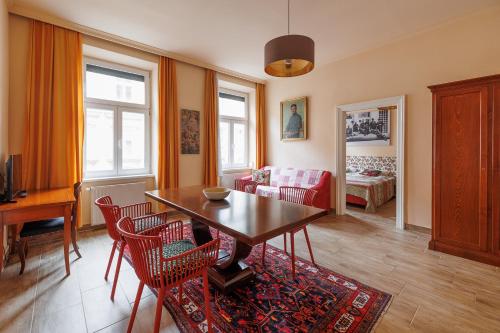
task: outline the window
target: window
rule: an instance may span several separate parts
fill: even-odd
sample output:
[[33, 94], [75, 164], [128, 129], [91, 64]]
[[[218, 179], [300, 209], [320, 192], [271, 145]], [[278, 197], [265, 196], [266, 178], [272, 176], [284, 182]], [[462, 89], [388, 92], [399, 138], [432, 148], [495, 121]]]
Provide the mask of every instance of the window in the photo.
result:
[[150, 149], [149, 145], [150, 113], [149, 105], [150, 95], [149, 72], [104, 62], [92, 59], [85, 59], [84, 66], [85, 128], [84, 161], [84, 172], [85, 178], [109, 177], [127, 175], [137, 175], [150, 173]]
[[248, 167], [248, 96], [247, 94], [229, 90], [221, 89], [219, 93], [219, 138], [220, 158], [223, 169], [231, 169]]

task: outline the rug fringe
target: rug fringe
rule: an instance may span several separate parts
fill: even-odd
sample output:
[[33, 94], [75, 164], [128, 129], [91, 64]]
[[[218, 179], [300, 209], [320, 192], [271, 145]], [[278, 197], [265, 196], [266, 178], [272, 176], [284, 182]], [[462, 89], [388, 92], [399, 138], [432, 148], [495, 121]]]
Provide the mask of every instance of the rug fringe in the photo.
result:
[[374, 332], [387, 312], [390, 306], [391, 306], [394, 299], [394, 295], [390, 294], [390, 298], [383, 310], [381, 312], [377, 320], [373, 325], [370, 331], [370, 332]]

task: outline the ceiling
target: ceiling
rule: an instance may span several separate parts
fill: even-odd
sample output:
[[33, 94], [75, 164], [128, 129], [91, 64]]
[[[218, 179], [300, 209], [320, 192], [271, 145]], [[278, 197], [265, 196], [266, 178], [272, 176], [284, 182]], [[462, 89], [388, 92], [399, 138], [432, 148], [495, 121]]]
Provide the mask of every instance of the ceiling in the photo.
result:
[[[77, 0], [11, 0], [15, 6], [25, 7], [92, 28], [133, 40], [190, 58], [258, 78], [266, 78], [263, 68], [263, 53], [265, 42], [287, 32], [287, 0]], [[309, 35], [316, 43], [316, 68], [327, 63], [403, 38], [453, 19], [495, 4], [500, 4], [500, 0], [291, 0], [291, 33]]]

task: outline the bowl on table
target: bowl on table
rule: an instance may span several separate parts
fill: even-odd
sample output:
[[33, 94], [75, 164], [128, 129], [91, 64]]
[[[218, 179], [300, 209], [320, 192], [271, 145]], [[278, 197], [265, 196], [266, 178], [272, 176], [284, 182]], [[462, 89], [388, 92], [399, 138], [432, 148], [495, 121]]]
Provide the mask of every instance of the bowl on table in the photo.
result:
[[206, 198], [210, 200], [222, 200], [224, 199], [230, 194], [231, 190], [227, 188], [223, 187], [211, 187], [213, 188], [209, 188], [203, 189], [203, 192]]

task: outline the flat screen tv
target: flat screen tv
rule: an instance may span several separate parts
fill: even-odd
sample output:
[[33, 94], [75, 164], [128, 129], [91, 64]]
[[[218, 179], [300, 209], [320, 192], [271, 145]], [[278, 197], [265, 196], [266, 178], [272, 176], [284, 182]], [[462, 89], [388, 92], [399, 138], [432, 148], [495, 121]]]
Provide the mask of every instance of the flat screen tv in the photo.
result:
[[11, 202], [22, 192], [22, 163], [21, 154], [15, 155], [9, 155], [6, 164], [6, 181], [3, 201], [7, 202]]

